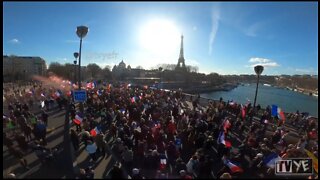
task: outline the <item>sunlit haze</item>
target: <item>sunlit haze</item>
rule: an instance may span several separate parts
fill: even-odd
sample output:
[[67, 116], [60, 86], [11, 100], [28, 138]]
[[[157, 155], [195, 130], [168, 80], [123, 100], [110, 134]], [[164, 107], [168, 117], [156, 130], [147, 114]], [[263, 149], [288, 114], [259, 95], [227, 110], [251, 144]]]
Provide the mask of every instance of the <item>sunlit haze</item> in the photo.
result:
[[214, 72], [221, 74], [254, 74], [253, 66], [260, 64], [265, 66], [264, 74], [271, 75], [290, 74], [318, 74], [318, 2], [286, 2], [240, 3], [230, 2], [226, 3], [210, 2], [182, 2], [178, 3], [162, 2], [147, 3], [113, 2], [34, 2], [30, 3], [22, 2], [5, 2], [3, 9], [3, 55], [39, 56], [46, 60], [47, 65], [52, 62], [67, 63], [73, 63], [73, 53], [79, 50], [79, 39], [76, 34], [76, 26], [85, 25], [89, 27], [89, 32], [83, 40], [82, 59], [82, 64], [95, 63], [102, 67], [117, 65], [122, 60], [128, 65], [134, 68], [138, 66], [148, 69], [154, 68], [159, 64], [178, 64], [181, 36], [184, 35], [184, 55], [186, 65], [199, 66], [199, 72], [207, 73]]

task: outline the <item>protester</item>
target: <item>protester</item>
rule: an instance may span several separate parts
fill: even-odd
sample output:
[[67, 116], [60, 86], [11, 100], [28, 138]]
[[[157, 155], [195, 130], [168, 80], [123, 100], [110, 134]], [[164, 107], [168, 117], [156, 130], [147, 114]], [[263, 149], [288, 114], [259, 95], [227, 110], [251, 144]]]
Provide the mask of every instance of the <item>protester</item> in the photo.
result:
[[86, 145], [86, 150], [91, 158], [92, 161], [96, 161], [97, 157], [96, 159], [96, 152], [97, 148], [96, 144], [92, 141], [89, 140], [87, 146]]
[[105, 155], [106, 151], [105, 147], [106, 149], [107, 144], [105, 140], [104, 140], [105, 138], [103, 133], [102, 132], [98, 133], [95, 137], [95, 142], [97, 146], [97, 152], [102, 154], [103, 158]]
[[[250, 103], [245, 106], [243, 115], [241, 110], [242, 106], [238, 104], [231, 105], [223, 101], [203, 101], [198, 97], [192, 98], [193, 106], [184, 102], [180, 92], [164, 91], [154, 89], [129, 86], [122, 84], [114, 84], [111, 88], [89, 89], [82, 122], [77, 127], [78, 132], [71, 130], [70, 134], [72, 143], [75, 150], [79, 149], [79, 140], [84, 141], [85, 148], [92, 160], [96, 160], [96, 153], [100, 152], [104, 156], [107, 147], [111, 147], [112, 152], [123, 165], [118, 164], [113, 167], [108, 176], [114, 178], [124, 178], [125, 171], [133, 178], [139, 178], [143, 177], [150, 178], [184, 178], [189, 179], [193, 176], [199, 178], [250, 178], [271, 177], [272, 168], [268, 167], [262, 160], [273, 152], [283, 157], [308, 157], [304, 150], [308, 150], [317, 156], [318, 151], [317, 132], [316, 122], [300, 113], [296, 115], [299, 119], [296, 124], [302, 124], [304, 128], [296, 127], [303, 133], [298, 143], [292, 142], [291, 130], [287, 129], [286, 122], [282, 126], [279, 119], [271, 116], [271, 108], [260, 109], [261, 115], [258, 115], [258, 121], [250, 118], [254, 113]], [[19, 103], [9, 108], [14, 111], [12, 117], [12, 124], [18, 123], [21, 130], [24, 126], [24, 121]], [[33, 131], [36, 139], [41, 139], [44, 135], [45, 123], [35, 121]], [[237, 166], [239, 171], [234, 173], [224, 161], [223, 158]], [[76, 115], [76, 108], [72, 104], [70, 114], [72, 121]], [[5, 145], [9, 147], [13, 145], [8, 137], [4, 134]], [[57, 98], [58, 103], [62, 104], [62, 98]], [[27, 124], [31, 122], [32, 113], [28, 119]], [[235, 147], [234, 141], [238, 141], [239, 146]], [[18, 117], [23, 121], [17, 122]]]
[[70, 133], [70, 139], [76, 153], [78, 151], [79, 149], [80, 140], [78, 135], [73, 128], [72, 130], [71, 128]]

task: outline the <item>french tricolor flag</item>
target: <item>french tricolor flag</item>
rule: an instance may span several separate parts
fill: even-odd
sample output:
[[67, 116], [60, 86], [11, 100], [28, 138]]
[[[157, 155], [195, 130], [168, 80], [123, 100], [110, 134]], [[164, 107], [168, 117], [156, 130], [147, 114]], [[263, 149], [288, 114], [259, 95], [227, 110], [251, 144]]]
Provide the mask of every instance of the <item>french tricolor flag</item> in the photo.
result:
[[225, 133], [222, 131], [221, 131], [218, 138], [219, 143], [223, 144], [228, 148], [232, 147], [231, 142], [227, 140], [225, 140]]
[[131, 100], [132, 103], [136, 102], [135, 101], [135, 97], [132, 97]]
[[280, 108], [276, 105], [272, 105], [272, 116], [276, 116], [284, 122], [286, 118], [285, 117], [284, 113], [281, 108]]
[[93, 137], [100, 133], [101, 132], [98, 127], [96, 127], [90, 131], [91, 136], [93, 136]]
[[94, 89], [96, 87], [96, 83], [94, 82], [91, 82], [87, 83], [86, 87], [89, 89]]
[[270, 168], [274, 168], [275, 166], [275, 162], [282, 159], [280, 158], [282, 157], [278, 157], [280, 156], [276, 153], [273, 153], [269, 155], [263, 159], [263, 162], [266, 166]]
[[72, 121], [76, 124], [79, 125], [82, 123], [83, 119], [78, 113], [75, 117], [76, 118]]
[[228, 166], [231, 171], [231, 173], [243, 172], [243, 169], [230, 161], [231, 160], [227, 160], [224, 162], [226, 166]]
[[59, 91], [56, 91], [53, 96], [55, 100], [56, 99], [59, 98], [61, 95]]
[[68, 90], [70, 91], [67, 91], [66, 95], [69, 96], [73, 95], [72, 94], [72, 91]]
[[167, 162], [166, 159], [160, 159], [160, 170], [164, 170], [166, 167]]

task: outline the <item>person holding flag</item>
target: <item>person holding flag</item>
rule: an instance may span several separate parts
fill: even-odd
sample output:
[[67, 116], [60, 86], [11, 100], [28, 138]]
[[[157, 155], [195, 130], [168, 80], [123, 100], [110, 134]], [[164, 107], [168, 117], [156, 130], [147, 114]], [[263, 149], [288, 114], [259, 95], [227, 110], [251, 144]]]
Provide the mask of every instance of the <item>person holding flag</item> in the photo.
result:
[[83, 120], [83, 117], [81, 113], [79, 112], [80, 113], [76, 114], [75, 119], [73, 121], [76, 126], [78, 132], [81, 132], [81, 124]]
[[271, 113], [272, 111], [272, 116], [277, 117], [283, 121], [279, 121], [279, 125], [281, 125], [285, 123], [286, 118], [284, 114], [284, 113], [281, 108], [280, 108], [276, 105], [272, 105], [272, 109]]

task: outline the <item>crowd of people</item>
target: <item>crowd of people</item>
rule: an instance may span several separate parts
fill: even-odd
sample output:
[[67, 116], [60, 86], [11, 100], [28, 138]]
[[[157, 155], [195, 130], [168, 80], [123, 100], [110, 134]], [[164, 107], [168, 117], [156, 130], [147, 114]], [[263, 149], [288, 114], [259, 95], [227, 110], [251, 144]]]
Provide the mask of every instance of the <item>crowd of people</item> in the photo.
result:
[[[3, 116], [4, 130], [3, 136], [4, 144], [12, 155], [17, 158], [22, 166], [28, 169], [28, 164], [23, 155], [29, 150], [34, 150], [43, 164], [47, 157], [40, 152], [51, 152], [46, 147], [46, 138], [48, 118], [48, 112], [56, 102], [61, 109], [65, 107], [68, 111], [75, 127], [70, 130], [70, 139], [75, 152], [79, 151], [81, 144], [83, 143], [92, 163], [96, 162], [99, 156], [104, 157], [110, 147], [112, 155], [117, 161], [108, 173], [106, 178], [130, 178], [134, 179], [151, 178], [164, 179], [173, 178], [186, 179], [219, 178], [223, 179], [240, 178], [270, 178], [275, 177], [274, 164], [270, 165], [269, 160], [277, 158], [281, 159], [313, 156], [318, 158], [318, 130], [316, 120], [305, 114], [297, 112], [288, 115], [286, 123], [272, 116], [270, 108], [263, 109], [257, 108], [261, 115], [258, 121], [251, 118], [256, 110], [248, 103], [245, 108], [232, 102], [205, 100], [197, 96], [189, 96], [179, 91], [173, 91], [161, 90], [143, 86], [133, 86], [126, 84], [103, 85], [98, 88], [88, 88], [88, 100], [84, 103], [85, 111], [81, 114], [69, 95], [53, 96], [57, 89], [45, 88], [38, 84], [28, 90], [14, 89], [13, 94], [11, 89], [5, 89], [4, 93], [8, 104], [8, 112]], [[81, 167], [79, 178], [93, 179], [95, 170], [91, 167]], [[298, 142], [293, 138], [287, 124], [299, 130], [300, 136]], [[40, 116], [32, 112], [34, 102], [39, 102]], [[13, 147], [13, 141], [17, 141], [19, 148]], [[318, 178], [316, 173], [309, 178]], [[42, 97], [43, 93], [48, 95]]]
[[[105, 156], [106, 146], [110, 147], [117, 161], [108, 174], [109, 178], [150, 178], [180, 178], [184, 179], [201, 178], [242, 178], [247, 177], [252, 178], [275, 177], [274, 165], [268, 164], [270, 157], [285, 158], [309, 157], [307, 151], [318, 157], [318, 140], [317, 136], [318, 130], [313, 119], [297, 113], [296, 116], [304, 116], [297, 122], [304, 121], [305, 129], [297, 143], [290, 135], [290, 131], [282, 120], [271, 116], [271, 108], [260, 109], [262, 115], [260, 121], [251, 120], [250, 115], [253, 111], [250, 103], [246, 107], [246, 116], [242, 117], [242, 109], [240, 105], [222, 101], [212, 101], [202, 102], [200, 97], [190, 97], [180, 92], [167, 91], [141, 87], [136, 87], [121, 84], [88, 90], [88, 97], [84, 114], [78, 113], [73, 104], [71, 112], [71, 119], [82, 119], [81, 124], [77, 124], [77, 130], [71, 130], [72, 142], [75, 150], [79, 150], [79, 145], [82, 141], [93, 162], [97, 161], [97, 155]], [[236, 142], [235, 135], [242, 139], [237, 149], [231, 144]], [[266, 122], [267, 118], [271, 122], [278, 122], [275, 124]]]
[[[40, 82], [34, 82], [26, 85], [11, 84], [4, 87], [3, 92], [4, 101], [3, 104], [3, 143], [7, 148], [9, 153], [18, 160], [23, 168], [27, 170], [30, 169], [25, 155], [33, 151], [39, 159], [41, 163], [45, 163], [48, 159], [52, 158], [53, 152], [52, 150], [46, 147], [47, 143], [47, 138], [49, 113], [56, 104], [60, 107], [60, 109], [64, 108], [64, 104], [68, 100], [63, 96], [55, 98], [52, 95], [54, 89], [44, 88]], [[12, 171], [10, 177], [16, 176]], [[15, 141], [18, 146], [15, 146]]]

